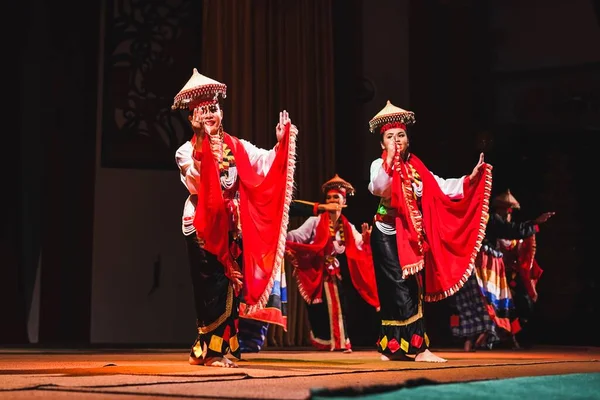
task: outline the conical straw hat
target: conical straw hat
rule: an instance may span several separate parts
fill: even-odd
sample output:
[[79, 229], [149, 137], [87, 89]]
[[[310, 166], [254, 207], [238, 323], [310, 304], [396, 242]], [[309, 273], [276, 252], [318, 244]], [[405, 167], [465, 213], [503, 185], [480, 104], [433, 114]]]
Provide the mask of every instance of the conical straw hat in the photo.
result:
[[333, 178], [326, 182], [322, 185], [322, 189], [323, 193], [327, 193], [329, 190], [336, 189], [341, 189], [345, 194], [350, 196], [354, 195], [355, 191], [354, 187], [348, 182], [343, 179], [336, 174]]
[[222, 98], [226, 98], [226, 85], [201, 74], [194, 67], [192, 76], [180, 91], [175, 97], [172, 109], [185, 108], [193, 109], [200, 104], [208, 102], [218, 102], [218, 97], [220, 94]]
[[493, 200], [493, 206], [499, 208], [507, 208], [520, 209], [520, 204], [516, 199], [511, 193], [509, 188], [507, 191], [497, 196]]
[[415, 123], [414, 113], [410, 111], [402, 109], [402, 108], [395, 106], [388, 100], [385, 107], [369, 121], [370, 132], [373, 132], [384, 125], [389, 123], [398, 122], [402, 123], [406, 125], [411, 125]]

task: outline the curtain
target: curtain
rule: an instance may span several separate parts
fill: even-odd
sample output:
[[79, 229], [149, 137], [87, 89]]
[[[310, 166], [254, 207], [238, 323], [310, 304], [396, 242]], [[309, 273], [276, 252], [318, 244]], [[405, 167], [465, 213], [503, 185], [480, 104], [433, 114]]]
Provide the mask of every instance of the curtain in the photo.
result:
[[[281, 110], [286, 109], [298, 130], [295, 198], [314, 201], [323, 201], [320, 185], [334, 175], [335, 156], [334, 135], [334, 81], [332, 19], [332, 0], [203, 0], [203, 32], [201, 74], [227, 84], [227, 97], [223, 103], [224, 115], [223, 123], [225, 131], [263, 148], [270, 148], [276, 144], [275, 129]], [[280, 328], [270, 327], [268, 345], [273, 346], [297, 346], [309, 344], [306, 312], [291, 273], [290, 266], [286, 266], [288, 285], [288, 332], [283, 332]], [[290, 229], [297, 227], [303, 220], [291, 218]]]

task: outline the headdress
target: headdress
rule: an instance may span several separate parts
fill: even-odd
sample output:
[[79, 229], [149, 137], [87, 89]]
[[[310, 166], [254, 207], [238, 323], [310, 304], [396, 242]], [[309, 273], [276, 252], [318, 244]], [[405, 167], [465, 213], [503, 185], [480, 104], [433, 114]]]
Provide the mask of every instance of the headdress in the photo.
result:
[[200, 74], [194, 67], [192, 76], [184, 86], [174, 98], [174, 102], [171, 108], [176, 109], [180, 108], [183, 109], [187, 108], [191, 110], [197, 107], [209, 104], [217, 103], [219, 95], [224, 99], [226, 96], [226, 85]]
[[496, 208], [509, 209], [520, 209], [520, 204], [516, 199], [511, 193], [508, 188], [507, 191], [495, 197], [492, 202], [492, 206]]
[[373, 132], [378, 129], [387, 125], [397, 123], [407, 126], [414, 124], [415, 120], [414, 113], [395, 106], [388, 100], [385, 107], [369, 121], [369, 128], [371, 132]]
[[345, 197], [348, 195], [352, 196], [355, 192], [354, 187], [348, 182], [340, 178], [337, 173], [333, 178], [326, 182], [322, 186], [322, 190], [325, 194], [331, 190], [337, 190]]

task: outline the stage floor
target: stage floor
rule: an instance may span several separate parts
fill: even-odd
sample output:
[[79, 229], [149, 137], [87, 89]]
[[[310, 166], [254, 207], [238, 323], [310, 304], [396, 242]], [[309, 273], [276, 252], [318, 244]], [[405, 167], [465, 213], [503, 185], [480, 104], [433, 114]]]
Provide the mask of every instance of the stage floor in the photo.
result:
[[424, 378], [440, 382], [454, 382], [528, 376], [553, 375], [572, 373], [600, 372], [600, 347], [537, 347], [525, 350], [484, 350], [468, 353], [457, 350], [432, 349], [437, 354], [448, 359], [448, 363], [438, 364], [427, 363], [380, 361], [378, 352], [368, 350], [356, 350], [350, 354], [305, 350], [283, 351], [269, 349], [257, 354], [244, 354], [244, 360], [238, 361], [239, 369], [191, 366], [187, 362], [188, 349], [118, 349], [114, 350], [0, 349], [0, 399], [115, 399], [119, 400], [160, 398], [245, 399], [308, 399], [312, 389], [354, 387], [399, 384], [413, 379]]

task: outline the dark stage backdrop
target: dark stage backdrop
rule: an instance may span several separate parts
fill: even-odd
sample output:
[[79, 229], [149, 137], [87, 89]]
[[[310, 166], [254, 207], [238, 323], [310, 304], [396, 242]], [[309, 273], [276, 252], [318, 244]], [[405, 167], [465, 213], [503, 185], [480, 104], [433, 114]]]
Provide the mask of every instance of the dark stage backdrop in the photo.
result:
[[103, 61], [104, 65], [102, 115], [101, 167], [108, 167], [142, 169], [176, 169], [173, 159], [176, 150], [192, 133], [185, 113], [172, 111], [170, 107], [173, 103], [174, 89], [182, 87], [192, 74], [192, 66], [200, 66], [202, 51], [202, 2], [190, 0], [156, 1], [131, 0], [127, 1], [106, 1], [105, 17], [103, 21], [105, 34], [104, 38]]
[[[529, 330], [534, 343], [599, 345], [593, 324], [600, 317], [597, 298], [598, 274], [593, 253], [596, 148], [591, 142], [600, 131], [598, 93], [600, 28], [593, 2], [587, 0], [503, 2], [471, 0], [408, 0], [408, 67], [398, 67], [398, 77], [383, 66], [404, 48], [381, 33], [376, 23], [364, 27], [362, 16], [372, 8], [370, 1], [331, 1], [331, 27], [327, 32], [331, 54], [321, 54], [328, 63], [318, 74], [307, 57], [294, 53], [316, 88], [334, 88], [334, 93], [323, 93], [322, 113], [314, 113], [315, 104], [298, 100], [293, 87], [303, 87], [305, 99], [315, 92], [299, 81], [284, 87], [303, 124], [302, 163], [298, 169], [302, 184], [300, 195], [308, 200], [318, 200], [320, 184], [336, 172], [356, 185], [361, 194], [355, 197], [347, 213], [356, 224], [371, 218], [377, 202], [366, 194], [365, 164], [377, 155], [366, 144], [367, 109], [377, 111], [384, 105], [372, 103], [382, 97], [395, 98], [388, 90], [407, 75], [409, 99], [402, 106], [416, 112], [413, 143], [415, 152], [440, 176], [453, 177], [469, 173], [482, 149], [494, 167], [494, 194], [509, 187], [524, 207], [518, 218], [531, 218], [548, 209], [558, 214], [541, 228], [538, 238], [538, 260], [544, 271], [540, 284], [540, 300]], [[85, 9], [76, 1], [49, 2], [34, 0], [18, 4], [22, 12], [11, 14], [19, 23], [19, 34], [11, 35], [17, 68], [13, 78], [18, 86], [19, 135], [5, 138], [4, 159], [17, 155], [19, 161], [2, 167], [8, 205], [4, 210], [1, 242], [5, 261], [1, 266], [0, 293], [3, 327], [0, 333], [0, 344], [27, 343], [27, 326], [36, 278], [39, 273], [39, 343], [89, 344], [94, 243], [95, 182], [98, 167], [123, 175], [120, 170], [167, 171], [177, 179], [173, 158], [176, 147], [190, 135], [183, 115], [170, 110], [172, 96], [190, 77], [191, 66], [202, 65], [202, 1], [91, 1]], [[450, 344], [446, 302], [428, 304], [428, 328], [434, 346]], [[383, 48], [379, 57], [366, 57], [366, 33]], [[294, 13], [287, 15], [298, 29], [294, 36], [318, 42], [317, 30], [304, 37]], [[312, 163], [313, 138], [318, 138], [319, 163]], [[229, 65], [226, 73], [237, 79], [242, 75]], [[108, 195], [119, 194], [121, 186], [108, 187]], [[260, 139], [267, 148], [270, 138], [261, 133]], [[300, 51], [293, 46], [281, 45], [287, 51]], [[138, 257], [133, 251], [117, 258]], [[370, 76], [363, 76], [365, 64], [371, 70]], [[360, 342], [368, 345], [372, 331]], [[263, 126], [275, 126], [266, 118]], [[110, 237], [103, 248], [111, 248]]]

